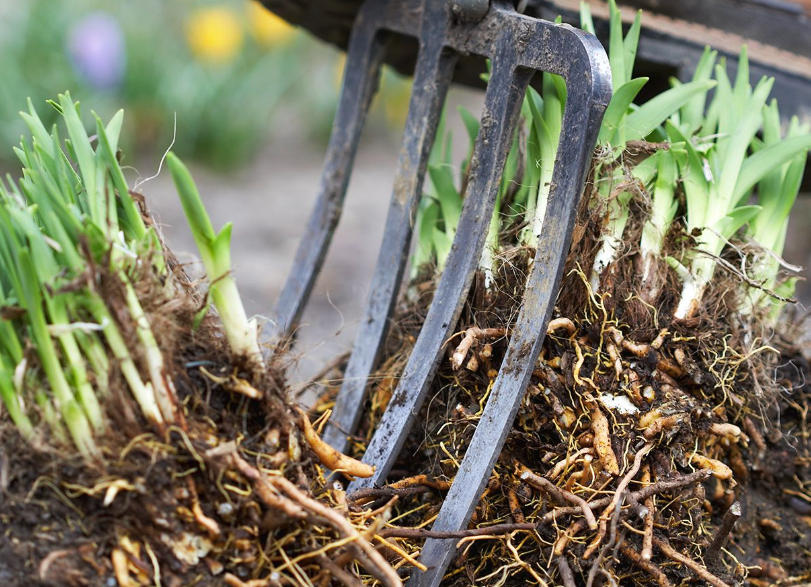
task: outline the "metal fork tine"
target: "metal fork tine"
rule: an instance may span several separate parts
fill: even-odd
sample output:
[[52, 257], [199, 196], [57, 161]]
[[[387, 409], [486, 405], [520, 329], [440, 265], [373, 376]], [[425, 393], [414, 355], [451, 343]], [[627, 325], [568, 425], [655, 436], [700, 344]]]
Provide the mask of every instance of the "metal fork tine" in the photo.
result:
[[[565, 263], [583, 183], [587, 172], [600, 123], [610, 90], [599, 70], [604, 64], [599, 57], [603, 50], [592, 37], [588, 37], [573, 29], [558, 29], [566, 54], [580, 54], [583, 61], [593, 66], [590, 77], [567, 75], [568, 97], [545, 221], [518, 318], [512, 333], [508, 349], [482, 416], [452, 486], [432, 527], [433, 531], [458, 531], [466, 528], [503, 446], [519, 408], [545, 337]], [[407, 587], [437, 587], [456, 551], [455, 540], [428, 539], [423, 547], [420, 560], [429, 570], [423, 574], [416, 570]]]
[[275, 308], [275, 322], [270, 333], [271, 353], [284, 344], [299, 321], [323, 262], [342, 211], [344, 199], [360, 137], [372, 99], [377, 90], [380, 70], [384, 54], [384, 40], [378, 28], [371, 22], [366, 26], [363, 18], [358, 18], [349, 44], [342, 88], [326, 156], [316, 204], [307, 223], [305, 235], [298, 247], [292, 268]]
[[422, 22], [421, 38], [425, 40], [418, 57], [403, 144], [398, 160], [393, 192], [385, 227], [384, 236], [365, 311], [345, 373], [343, 382], [324, 436], [327, 442], [340, 451], [346, 451], [349, 436], [356, 427], [363, 409], [363, 398], [369, 376], [379, 356], [389, 326], [389, 317], [397, 298], [408, 255], [416, 208], [420, 199], [427, 163], [457, 56], [445, 50], [443, 43], [449, 15], [444, 3], [432, 2], [426, 6]]
[[461, 215], [451, 252], [423, 327], [416, 342], [400, 382], [362, 460], [377, 467], [371, 478], [355, 480], [349, 487], [349, 492], [381, 482], [386, 478], [409, 432], [423, 402], [435, 373], [444, 343], [449, 337], [460, 315], [467, 293], [470, 288], [485, 241], [506, 157], [511, 145], [524, 94], [533, 72], [528, 69], [517, 69], [514, 38], [510, 35], [497, 33], [490, 81], [487, 87], [480, 131], [475, 143], [468, 185]]

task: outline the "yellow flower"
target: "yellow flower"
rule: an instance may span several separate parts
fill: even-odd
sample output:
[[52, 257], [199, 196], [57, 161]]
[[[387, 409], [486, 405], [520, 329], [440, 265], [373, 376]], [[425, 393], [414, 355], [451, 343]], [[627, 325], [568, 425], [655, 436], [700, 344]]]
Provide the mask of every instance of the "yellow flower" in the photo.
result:
[[389, 70], [384, 72], [382, 83], [380, 92], [384, 116], [389, 126], [393, 128], [399, 128], [404, 126], [407, 117], [411, 96], [411, 83]]
[[188, 21], [186, 32], [187, 40], [193, 54], [201, 60], [209, 63], [220, 64], [229, 62], [236, 56], [242, 47], [243, 35], [239, 21], [233, 10], [224, 6], [196, 10]]
[[344, 72], [345, 67], [346, 63], [346, 57], [344, 53], [340, 53], [335, 65], [335, 71], [333, 77], [333, 81], [336, 88], [340, 90], [343, 82]]
[[268, 47], [284, 44], [293, 37], [295, 30], [291, 25], [265, 8], [255, 0], [248, 3], [248, 19], [250, 30], [254, 37], [262, 44]]

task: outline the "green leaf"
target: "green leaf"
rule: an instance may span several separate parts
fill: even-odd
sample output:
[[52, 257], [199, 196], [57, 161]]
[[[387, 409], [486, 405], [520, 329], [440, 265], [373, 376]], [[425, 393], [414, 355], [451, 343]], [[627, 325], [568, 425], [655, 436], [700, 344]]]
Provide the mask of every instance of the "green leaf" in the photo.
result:
[[807, 156], [807, 152], [801, 154], [790, 163], [785, 173], [778, 201], [774, 207], [773, 218], [787, 219], [799, 192], [806, 166]]
[[118, 148], [119, 140], [124, 118], [124, 111], [120, 108], [109, 122], [105, 130], [109, 144], [114, 154]]
[[435, 228], [433, 231], [433, 241], [437, 257], [437, 265], [440, 269], [444, 268], [451, 249], [453, 240], [444, 232]]
[[427, 204], [423, 206], [419, 219], [418, 242], [414, 254], [414, 259], [413, 264], [415, 269], [419, 270], [421, 266], [430, 261], [434, 252], [434, 232], [437, 228], [437, 224], [439, 219], [439, 206], [437, 202], [433, 200], [429, 201], [426, 199]]
[[442, 138], [445, 132], [447, 113], [443, 110], [440, 116], [434, 140], [429, 156], [429, 164], [435, 164], [440, 163], [444, 155], [442, 151]]
[[[518, 166], [518, 161], [520, 152], [518, 142], [518, 133], [516, 133], [513, 138], [513, 142], [505, 163], [498, 194], [499, 198], [508, 190], [511, 183], [517, 179], [515, 176]], [[494, 210], [499, 210], [498, 204]]]
[[625, 117], [631, 104], [641, 89], [647, 82], [649, 78], [644, 77], [631, 80], [618, 88], [614, 93], [605, 112], [599, 134], [598, 141], [602, 143], [606, 142], [616, 134], [617, 129]]
[[29, 113], [20, 112], [20, 115], [26, 123], [36, 143], [40, 145], [45, 151], [51, 159], [55, 158], [58, 145], [56, 145], [42, 123], [36, 111], [30, 98], [28, 100]]
[[[774, 79], [763, 78], [758, 84], [753, 94], [747, 102], [744, 113], [740, 120], [735, 121], [735, 126], [729, 128], [731, 135], [718, 137], [718, 148], [719, 158], [714, 168], [719, 170], [718, 190], [720, 198], [728, 206], [733, 206], [741, 199], [735, 194], [740, 194], [742, 189], [748, 189], [739, 184], [739, 178], [747, 151], [762, 123], [762, 111], [772, 86]], [[723, 143], [724, 151], [720, 150]], [[737, 188], [738, 184], [743, 187]]]
[[437, 200], [439, 201], [446, 232], [453, 234], [458, 224], [462, 206], [461, 197], [455, 187], [453, 182], [453, 178], [447, 167], [433, 166], [429, 166], [429, 174], [436, 193]]
[[740, 168], [735, 187], [733, 201], [738, 202], [764, 177], [795, 157], [811, 149], [811, 135], [805, 135], [787, 138], [763, 148], [746, 158]]
[[459, 106], [458, 110], [463, 122], [471, 142], [474, 142], [478, 134], [480, 125], [479, 120], [466, 108], [462, 106]]
[[626, 141], [643, 139], [656, 128], [665, 122], [665, 120], [695, 96], [704, 93], [716, 85], [714, 81], [708, 80], [688, 83], [671, 89], [659, 95], [642, 105], [635, 111], [627, 115], [624, 126], [626, 134], [625, 139]]
[[751, 96], [752, 90], [750, 83], [748, 54], [747, 53], [747, 45], [742, 45], [738, 60], [738, 65], [735, 84], [733, 91], [736, 105], [740, 116], [744, 107]]
[[596, 34], [593, 21], [590, 8], [588, 4], [583, 0], [581, 0], [580, 5], [579, 14], [580, 12], [580, 28], [589, 33], [593, 35], [597, 35]]
[[[764, 107], [763, 114], [763, 126], [762, 130], [763, 140], [755, 139], [752, 144], [752, 148], [753, 152], [757, 152], [765, 146], [778, 143], [781, 139], [781, 125], [780, 116], [776, 100], [773, 99], [769, 105]], [[758, 198], [759, 204], [767, 206], [767, 202], [773, 198], [779, 197], [780, 189], [785, 169], [783, 165], [774, 169], [764, 177], [758, 184]]]
[[[105, 128], [100, 118], [94, 112], [101, 160], [105, 162], [107, 170], [115, 188], [118, 192], [118, 198], [113, 200], [120, 204], [124, 214], [124, 225], [128, 237], [140, 243], [145, 237], [146, 227], [135, 203], [130, 196], [128, 186], [116, 156], [116, 148], [123, 118], [123, 110], [117, 113], [118, 123], [114, 120]], [[108, 129], [112, 129], [115, 137], [112, 141], [108, 135]]]
[[615, 0], [609, 0], [609, 24], [610, 28], [609, 41], [609, 60], [612, 77], [612, 86], [615, 91], [630, 79], [630, 73], [625, 71], [625, 51], [623, 39], [621, 15], [617, 6]]
[[87, 134], [79, 116], [78, 106], [71, 101], [70, 94], [59, 95], [61, 109], [70, 137], [70, 144], [77, 161], [85, 191], [92, 219], [102, 228], [106, 224], [104, 216], [105, 208], [103, 200], [96, 191], [96, 159]]
[[568, 91], [564, 79], [559, 75], [548, 73], [548, 78], [552, 83], [556, 92], [558, 101], [557, 108], [559, 111], [559, 115], [556, 111], [556, 114], [562, 119], [564, 111], [564, 107], [567, 101]]
[[710, 187], [703, 171], [703, 159], [686, 136], [669, 120], [666, 124], [666, 130], [671, 142], [682, 144], [687, 156], [678, 162], [679, 172], [681, 177], [686, 200], [687, 222], [688, 229], [705, 227]]
[[206, 298], [206, 303], [196, 312], [195, 312], [192, 325], [192, 332], [196, 332], [202, 324], [209, 311], [211, 304], [210, 300]]
[[215, 264], [215, 275], [209, 275], [209, 279], [214, 281], [219, 279], [231, 271], [231, 245], [233, 222], [227, 222], [217, 235], [212, 244], [212, 251]]
[[654, 187], [653, 200], [653, 213], [664, 223], [668, 226], [673, 219], [675, 210], [675, 189], [678, 176], [678, 172], [675, 153], [668, 151], [662, 151], [658, 153], [657, 179]]
[[449, 165], [451, 164], [453, 152], [453, 132], [449, 129], [446, 134], [443, 156], [442, 157], [442, 163]]
[[638, 10], [633, 23], [630, 28], [624, 40], [624, 66], [626, 74], [630, 79], [633, 73], [641, 27], [641, 20], [642, 10]]
[[720, 234], [726, 239], [730, 238], [745, 224], [752, 220], [763, 208], [756, 205], [748, 205], [736, 208], [726, 216], [716, 223], [714, 230]]
[[458, 106], [458, 110], [461, 117], [469, 138], [469, 145], [467, 155], [461, 171], [466, 172], [470, 160], [472, 156], [476, 138], [479, 132], [480, 124], [477, 118], [468, 110], [462, 106]]
[[217, 237], [207, 212], [204, 207], [197, 187], [188, 169], [173, 152], [168, 152], [166, 161], [178, 192], [184, 212], [195, 239], [198, 243], [198, 247], [204, 246], [208, 249]]
[[639, 162], [631, 171], [632, 175], [646, 187], [656, 175], [658, 170], [658, 161], [663, 151], [657, 151], [656, 153]]
[[[680, 116], [681, 122], [685, 125], [687, 134], [693, 134], [701, 127], [704, 120], [704, 112], [706, 105], [706, 101], [707, 93], [699, 93], [688, 101], [681, 110]], [[693, 76], [692, 81], [705, 81], [710, 79], [713, 71], [713, 67], [717, 56], [717, 51], [713, 50], [707, 45], [697, 65]]]

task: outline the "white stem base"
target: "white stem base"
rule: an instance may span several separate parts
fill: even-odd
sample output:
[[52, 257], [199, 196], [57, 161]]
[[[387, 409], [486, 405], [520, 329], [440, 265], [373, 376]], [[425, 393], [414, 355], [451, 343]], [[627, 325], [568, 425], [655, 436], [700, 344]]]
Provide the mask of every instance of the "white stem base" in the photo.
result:
[[484, 280], [485, 290], [489, 291], [495, 282], [493, 270], [494, 263], [493, 256], [493, 251], [489, 245], [485, 245], [480, 261], [480, 268], [484, 274]]
[[213, 284], [210, 290], [210, 294], [221, 319], [232, 352], [237, 356], [245, 358], [252, 367], [259, 370], [265, 370], [264, 359], [259, 345], [257, 324], [255, 320], [248, 320], [234, 279], [230, 276], [225, 276]]
[[606, 234], [603, 240], [600, 248], [594, 260], [590, 281], [590, 284], [593, 292], [598, 292], [600, 280], [603, 272], [614, 259], [620, 246], [620, 240], [610, 234]]
[[708, 283], [707, 281], [694, 277], [691, 279], [685, 280], [683, 285], [682, 292], [676, 312], [674, 314], [674, 318], [678, 320], [682, 320], [693, 316], [698, 308]]

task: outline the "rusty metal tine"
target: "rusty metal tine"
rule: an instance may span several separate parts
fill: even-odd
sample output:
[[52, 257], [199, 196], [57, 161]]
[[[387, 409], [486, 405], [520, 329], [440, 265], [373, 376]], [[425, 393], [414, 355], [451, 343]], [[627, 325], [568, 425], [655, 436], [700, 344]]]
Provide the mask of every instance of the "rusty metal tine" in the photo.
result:
[[[459, 470], [432, 529], [436, 531], [458, 531], [466, 528], [503, 446], [519, 408], [543, 342], [563, 272], [581, 192], [604, 111], [610, 97], [610, 73], [603, 49], [594, 38], [574, 29], [558, 29], [565, 44], [552, 42], [560, 54], [570, 56], [579, 67], [565, 75], [568, 96], [550, 195], [542, 234], [528, 280], [518, 319], [491, 394]], [[430, 569], [422, 574], [416, 569], [407, 587], [437, 587], [454, 556], [456, 540], [428, 539], [423, 548], [420, 561]]]
[[417, 204], [420, 200], [427, 163], [456, 61], [456, 54], [446, 50], [444, 44], [450, 14], [445, 2], [430, 2], [425, 5], [420, 35], [424, 42], [419, 51], [402, 148], [398, 160], [392, 197], [387, 217], [383, 239], [365, 310], [333, 412], [328, 423], [324, 438], [331, 445], [340, 451], [346, 451], [349, 436], [356, 428], [363, 409], [363, 401], [368, 379], [381, 351], [389, 325], [389, 316], [396, 301], [407, 260]]
[[384, 481], [408, 434], [428, 391], [445, 343], [456, 324], [472, 282], [485, 241], [506, 157], [511, 145], [524, 94], [533, 72], [529, 69], [517, 68], [516, 42], [512, 35], [496, 30], [490, 82], [487, 87], [480, 131], [476, 139], [463, 208], [451, 251], [429, 311], [398, 386], [362, 460], [377, 467], [371, 478], [355, 480], [349, 487], [350, 491]]
[[340, 216], [359, 140], [372, 98], [377, 89], [384, 50], [384, 38], [376, 24], [367, 21], [362, 10], [354, 27], [348, 49], [342, 88], [327, 152], [316, 204], [310, 217], [296, 253], [292, 268], [275, 308], [275, 322], [270, 333], [271, 353], [284, 344], [297, 325], [322, 265]]

